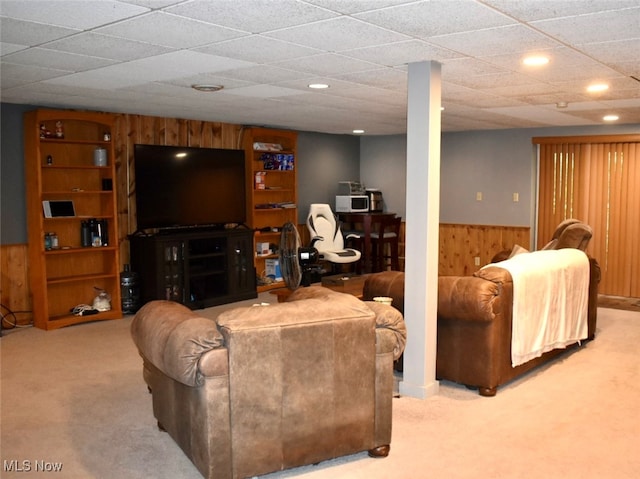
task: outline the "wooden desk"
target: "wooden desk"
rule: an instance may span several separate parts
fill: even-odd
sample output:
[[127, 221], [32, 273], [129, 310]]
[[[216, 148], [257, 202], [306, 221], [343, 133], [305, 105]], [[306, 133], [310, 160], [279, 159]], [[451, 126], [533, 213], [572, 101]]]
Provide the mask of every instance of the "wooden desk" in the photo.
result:
[[364, 236], [363, 241], [362, 261], [364, 273], [371, 273], [373, 270], [371, 248], [371, 237], [372, 225], [379, 222], [385, 218], [392, 218], [396, 216], [396, 213], [386, 212], [379, 213], [373, 212], [365, 213], [338, 213], [339, 220], [344, 224], [351, 225], [349, 228], [342, 227], [343, 232], [350, 229], [354, 230], [359, 229], [354, 226], [361, 223]]

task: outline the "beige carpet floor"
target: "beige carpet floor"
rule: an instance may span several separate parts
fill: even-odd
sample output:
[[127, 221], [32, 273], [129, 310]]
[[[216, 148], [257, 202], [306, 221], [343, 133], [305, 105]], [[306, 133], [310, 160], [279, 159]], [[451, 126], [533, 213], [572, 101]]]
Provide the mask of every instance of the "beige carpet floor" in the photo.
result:
[[[448, 382], [440, 382], [440, 393], [423, 401], [405, 397], [394, 399], [393, 439], [389, 458], [373, 460], [364, 453], [269, 475], [263, 478], [354, 479], [561, 478], [565, 479], [640, 478], [640, 313], [600, 308], [596, 339], [503, 387], [494, 398], [482, 398], [475, 392]], [[0, 474], [1, 478], [130, 479], [200, 479], [200, 474], [168, 436], [157, 429], [151, 410], [151, 400], [141, 376], [141, 363], [129, 335], [130, 317], [123, 320], [91, 323], [48, 332], [35, 329], [12, 329], [0, 340], [1, 360], [1, 413]], [[36, 468], [62, 467], [60, 472], [36, 472]]]

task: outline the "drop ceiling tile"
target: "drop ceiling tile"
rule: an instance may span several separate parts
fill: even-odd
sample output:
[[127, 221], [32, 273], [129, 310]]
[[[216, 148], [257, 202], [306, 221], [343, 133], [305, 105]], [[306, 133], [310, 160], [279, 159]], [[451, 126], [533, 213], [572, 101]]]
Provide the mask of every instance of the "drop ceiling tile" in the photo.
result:
[[640, 25], [638, 31], [638, 37], [631, 39], [615, 41], [610, 41], [598, 43], [588, 43], [580, 45], [580, 49], [590, 56], [599, 59], [605, 64], [614, 65], [627, 62], [638, 62], [640, 55]]
[[640, 29], [640, 6], [618, 11], [611, 11], [554, 19], [531, 22], [533, 26], [548, 34], [557, 38], [564, 42], [580, 44], [638, 38]]
[[483, 0], [483, 2], [494, 7], [503, 12], [524, 21], [532, 21], [546, 19], [553, 19], [570, 16], [581, 15], [608, 10], [613, 10], [631, 7], [638, 5], [637, 0], [582, 0], [578, 1], [556, 0], [533, 1], [529, 0]]
[[213, 72], [248, 64], [245, 62], [183, 50], [168, 53], [155, 57], [146, 58], [117, 64], [95, 70], [68, 75], [51, 81], [50, 83], [83, 86], [87, 87], [93, 85], [108, 89], [124, 88], [154, 81], [168, 80], [205, 72]]
[[558, 85], [547, 85], [540, 83], [523, 83], [525, 84], [506, 86], [500, 85], [487, 88], [483, 91], [486, 93], [497, 96], [516, 98], [528, 95], [538, 95], [548, 93], [561, 93], [566, 90]]
[[310, 3], [334, 11], [344, 14], [351, 14], [371, 10], [375, 10], [392, 6], [403, 4], [413, 0], [341, 0], [306, 0]]
[[68, 74], [69, 72], [61, 70], [56, 70], [48, 68], [41, 68], [36, 66], [22, 65], [3, 62], [0, 71], [0, 81], [3, 91], [8, 88], [55, 78]]
[[318, 75], [325, 76], [342, 75], [355, 72], [369, 70], [378, 69], [380, 65], [377, 65], [336, 54], [327, 53], [323, 54], [280, 62], [276, 63], [277, 66], [306, 73], [314, 76]]
[[81, 30], [89, 29], [148, 11], [146, 8], [112, 0], [63, 2], [59, 1], [46, 1], [2, 0], [2, 14], [8, 16], [22, 20], [54, 25]]
[[209, 0], [195, 0], [173, 7], [168, 7], [165, 11], [179, 15], [250, 33], [257, 33], [284, 28], [334, 17], [336, 14], [309, 4], [295, 0], [279, 0], [275, 2], [271, 0], [217, 0], [213, 2]]
[[[640, 114], [638, 109], [635, 109], [627, 111], [621, 111], [616, 109], [612, 109], [604, 114], [601, 108], [595, 108], [592, 110], [582, 110], [569, 113], [575, 118], [582, 119], [594, 124], [618, 124], [635, 123], [640, 122]], [[606, 122], [603, 118], [607, 113], [619, 115], [619, 120], [614, 122]]]
[[449, 83], [443, 83], [442, 94], [443, 105], [448, 109], [448, 105], [464, 106], [474, 108], [500, 107], [513, 106], [525, 106], [522, 102], [516, 99], [505, 96], [494, 95], [485, 91], [478, 91]]
[[620, 76], [620, 74], [608, 66], [596, 64], [592, 64], [586, 68], [581, 68], [571, 65], [567, 66], [561, 65], [554, 65], [547, 68], [528, 72], [527, 76], [547, 83], [566, 81], [580, 81], [589, 82], [595, 79], [604, 80], [612, 79]]
[[44, 46], [45, 48], [96, 57], [107, 58], [120, 61], [128, 61], [136, 59], [155, 56], [172, 50], [171, 48], [104, 35], [90, 32], [86, 32], [70, 37], [48, 43]]
[[273, 85], [254, 85], [252, 86], [242, 87], [229, 90], [225, 93], [233, 95], [262, 98], [269, 98], [290, 96], [303, 94], [300, 90], [286, 88]]
[[[58, 96], [62, 97], [77, 96], [103, 98], [112, 98], [114, 94], [113, 91], [109, 91], [96, 88], [61, 85], [52, 84], [42, 81], [28, 86], [29, 90], [37, 94]], [[28, 87], [22, 87], [22, 89], [26, 89]]]
[[478, 59], [469, 57], [462, 57], [445, 61], [442, 66], [442, 78], [446, 81], [454, 81], [459, 78], [506, 73], [511, 70], [506, 69]]
[[271, 32], [264, 35], [297, 44], [332, 52], [339, 52], [352, 49], [386, 44], [409, 40], [408, 36], [375, 26], [350, 17], [337, 18]]
[[640, 113], [640, 96], [635, 98], [629, 98], [613, 100], [606, 103], [610, 106], [617, 108], [634, 108], [638, 109], [638, 113]]
[[609, 98], [614, 95], [619, 91], [626, 92], [640, 92], [640, 83], [628, 77], [618, 76], [617, 78], [601, 79], [609, 85], [609, 89], [603, 92], [593, 93], [587, 92], [587, 87], [591, 84], [600, 79], [595, 78], [588, 81], [582, 80], [553, 82], [550, 86], [566, 91], [570, 91], [578, 93], [588, 98]]
[[80, 30], [60, 27], [49, 25], [43, 25], [31, 22], [18, 20], [11, 18], [3, 17], [0, 17], [0, 37], [3, 42], [29, 46], [38, 45], [80, 32]]
[[259, 65], [233, 69], [227, 69], [219, 73], [219, 77], [252, 82], [253, 83], [277, 83], [286, 80], [306, 78], [307, 74], [271, 65]]
[[496, 27], [514, 24], [514, 20], [473, 0], [433, 0], [431, 1], [422, 1], [354, 15], [354, 17], [391, 30], [400, 31], [411, 36], [425, 39], [434, 36]]
[[345, 56], [386, 66], [393, 67], [410, 63], [425, 61], [436, 61], [441, 62], [454, 58], [458, 58], [462, 56], [450, 50], [439, 47], [417, 39], [383, 45], [355, 49], [340, 52]]
[[271, 63], [296, 58], [318, 54], [320, 50], [293, 44], [261, 35], [252, 35], [236, 39], [217, 43], [194, 49], [196, 51], [223, 56], [227, 56], [261, 64]]
[[407, 98], [406, 92], [400, 92], [393, 90], [364, 86], [360, 86], [360, 87], [347, 90], [333, 91], [330, 93], [335, 96], [370, 101], [380, 105], [380, 108], [385, 109], [389, 108], [390, 105], [398, 105], [404, 110], [406, 110]]
[[192, 91], [198, 93], [191, 88], [190, 84], [184, 85], [179, 85], [167, 82], [162, 82], [152, 81], [154, 82], [149, 82], [119, 89], [118, 92], [124, 92], [138, 94], [161, 96], [170, 96], [181, 98], [181, 101], [184, 101], [184, 96], [190, 95]]
[[251, 67], [252, 63], [221, 56], [209, 55], [193, 51], [183, 50], [163, 54], [153, 57], [135, 60], [127, 63], [127, 66], [135, 68], [141, 72], [145, 72], [148, 79], [158, 81], [179, 78], [189, 75], [193, 75], [201, 73], [219, 72], [231, 69]]
[[391, 88], [395, 89], [401, 93], [406, 94], [407, 76], [407, 72], [396, 69], [373, 69], [362, 72], [357, 72], [346, 74], [337, 75], [338, 78], [347, 81], [370, 87], [387, 88]]
[[[576, 124], [575, 117], [559, 111], [554, 112], [543, 108], [519, 107], [506, 107], [504, 108], [493, 108], [485, 110], [491, 113], [512, 117], [516, 119], [526, 119], [530, 121], [537, 121], [542, 124], [561, 126], [570, 126]], [[591, 124], [594, 122], [585, 121], [580, 124]]]
[[[504, 0], [256, 0], [120, 0], [116, 15], [84, 16], [88, 0], [64, 22], [80, 25], [92, 22], [107, 35], [25, 20], [30, 15], [40, 15], [59, 5], [52, 18], [80, 3], [76, 0], [55, 0], [36, 12], [29, 1], [10, 3], [17, 17], [0, 16], [0, 39], [2, 50], [2, 100], [56, 107], [89, 108], [226, 121], [322, 131], [343, 131], [354, 122], [368, 130], [367, 134], [402, 133], [406, 127], [406, 69], [410, 62], [434, 60], [442, 63], [443, 127], [447, 132], [467, 128], [501, 128], [552, 125], [556, 119], [563, 124], [571, 114], [556, 111], [557, 98], [569, 102], [573, 112], [615, 109], [621, 116], [640, 109], [634, 102], [640, 95], [639, 83], [629, 76], [640, 77], [639, 37], [620, 39], [633, 31], [620, 32], [613, 28], [587, 29], [598, 15], [628, 23], [630, 12], [636, 15], [640, 3], [623, 0], [538, 1]], [[551, 64], [535, 72], [520, 65], [523, 53], [540, 52], [551, 54]], [[584, 88], [595, 76], [608, 81], [611, 89], [597, 96], [585, 94]], [[224, 84], [222, 95], [202, 95], [189, 88], [194, 83]], [[529, 119], [527, 115], [492, 111], [496, 108], [536, 109]], [[335, 25], [358, 25], [346, 43]], [[331, 84], [331, 89], [312, 93], [307, 84], [317, 80]], [[563, 37], [555, 38], [539, 30], [546, 24], [561, 31]], [[297, 95], [261, 99], [267, 91], [285, 93], [297, 91]], [[229, 95], [234, 88], [245, 88], [255, 96]], [[221, 31], [241, 36], [220, 41], [214, 32]], [[302, 33], [305, 21], [313, 23], [313, 37]], [[526, 26], [524, 17], [538, 21], [535, 27]], [[547, 122], [540, 118], [544, 110], [553, 115]], [[563, 38], [589, 39], [578, 44]], [[99, 6], [114, 5], [114, 0], [104, 0]], [[182, 50], [195, 54], [166, 55]], [[391, 37], [403, 40], [379, 43]], [[574, 121], [591, 121], [577, 116]], [[439, 31], [437, 37], [423, 37]]]
[[88, 70], [113, 64], [116, 61], [103, 58], [92, 57], [42, 48], [30, 48], [7, 56], [2, 59], [7, 62], [12, 63], [64, 70], [70, 72], [75, 72]]
[[539, 33], [527, 27], [520, 25], [509, 26], [440, 36], [429, 38], [430, 42], [466, 55], [477, 57], [481, 57], [509, 53], [523, 53], [556, 47], [558, 43]]
[[535, 83], [531, 78], [521, 74], [513, 72], [504, 72], [494, 74], [480, 75], [464, 77], [465, 76], [459, 76], [455, 78], [449, 78], [448, 81], [459, 85], [478, 90], [490, 90], [497, 85], [501, 85], [501, 88], [508, 89], [515, 87], [521, 87], [526, 88]]
[[166, 7], [172, 5], [179, 4], [184, 2], [184, 0], [119, 0], [124, 2], [149, 8], [158, 9]]
[[4, 42], [0, 42], [0, 56], [4, 56], [13, 53], [26, 49], [29, 46], [15, 44]]
[[187, 18], [156, 11], [149, 14], [129, 19], [97, 29], [97, 33], [181, 49], [187, 49], [246, 35], [246, 33], [194, 20]]

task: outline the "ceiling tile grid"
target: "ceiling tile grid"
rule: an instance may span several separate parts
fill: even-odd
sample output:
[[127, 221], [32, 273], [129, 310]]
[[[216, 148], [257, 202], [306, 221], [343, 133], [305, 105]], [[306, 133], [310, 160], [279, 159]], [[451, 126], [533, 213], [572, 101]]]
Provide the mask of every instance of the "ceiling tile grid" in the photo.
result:
[[[407, 64], [431, 60], [442, 64], [443, 131], [503, 128], [602, 124], [604, 114], [617, 113], [623, 123], [640, 123], [640, 0], [131, 0], [29, 0], [0, 0], [0, 77], [2, 102], [37, 104], [55, 108], [78, 108], [267, 125], [303, 130], [350, 134], [354, 128], [363, 128], [367, 134], [397, 134], [406, 132]], [[536, 70], [522, 65], [523, 56], [534, 53], [545, 54], [550, 62]], [[586, 93], [586, 87], [594, 81], [606, 82], [610, 89], [597, 95]], [[224, 86], [218, 93], [200, 93], [190, 87], [198, 83]], [[309, 83], [328, 83], [328, 90], [309, 91]], [[557, 102], [568, 102], [567, 108], [557, 109]]]

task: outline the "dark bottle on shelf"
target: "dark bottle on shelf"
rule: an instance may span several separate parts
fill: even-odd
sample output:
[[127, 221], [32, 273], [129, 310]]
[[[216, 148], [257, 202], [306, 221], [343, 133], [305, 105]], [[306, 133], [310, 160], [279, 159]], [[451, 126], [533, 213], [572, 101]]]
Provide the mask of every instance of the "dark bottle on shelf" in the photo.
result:
[[92, 237], [90, 223], [89, 221], [81, 221], [81, 245], [84, 247], [88, 247], [92, 246]]

